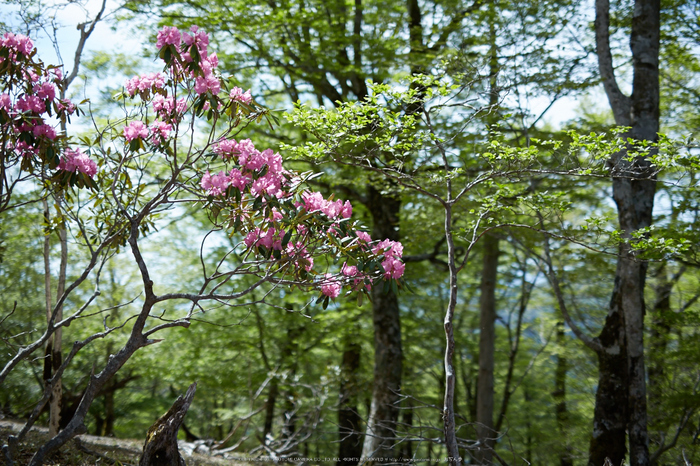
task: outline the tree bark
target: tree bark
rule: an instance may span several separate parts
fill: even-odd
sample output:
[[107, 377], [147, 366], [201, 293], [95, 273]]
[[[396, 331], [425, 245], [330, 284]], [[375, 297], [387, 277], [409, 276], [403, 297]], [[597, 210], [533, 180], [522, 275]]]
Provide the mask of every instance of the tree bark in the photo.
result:
[[[372, 295], [375, 353], [374, 380], [371, 405], [362, 452], [362, 458], [370, 458], [374, 456], [393, 457], [393, 449], [398, 411], [399, 392], [401, 387], [402, 359], [401, 330], [399, 308], [397, 295], [390, 289], [385, 294], [381, 286], [372, 288]], [[395, 241], [399, 240], [398, 222], [401, 203], [400, 199], [383, 194], [371, 184], [367, 189], [368, 195], [367, 206], [373, 218], [373, 238], [385, 238]]]
[[337, 466], [353, 466], [358, 464], [358, 459], [362, 454], [361, 427], [361, 419], [358, 412], [358, 374], [360, 366], [361, 356], [360, 344], [354, 342], [346, 342], [345, 349], [342, 357], [340, 391], [340, 400], [338, 414], [338, 427], [339, 449]]
[[265, 412], [262, 441], [266, 444], [268, 440], [268, 437], [272, 436], [272, 430], [274, 418], [274, 414], [277, 397], [279, 394], [279, 389], [278, 380], [275, 375], [270, 382], [267, 398], [265, 402]]
[[180, 396], [166, 413], [151, 426], [148, 432], [139, 464], [139, 466], [186, 466], [186, 462], [180, 454], [178, 449], [177, 436], [179, 429], [192, 402], [196, 389], [196, 381], [188, 389], [184, 397]]
[[560, 462], [560, 466], [573, 466], [572, 449], [567, 428], [569, 423], [569, 419], [566, 401], [566, 378], [568, 367], [568, 362], [564, 353], [565, 338], [564, 321], [557, 322], [557, 334], [556, 336], [559, 352], [556, 357], [557, 361], [557, 365], [555, 371], [555, 389], [552, 394], [555, 402], [555, 414], [561, 442], [561, 450], [559, 454]]
[[496, 294], [497, 273], [499, 253], [499, 239], [491, 234], [486, 234], [482, 240], [484, 245], [482, 267], [482, 278], [480, 286], [480, 324], [479, 347], [479, 370], [477, 382], [477, 407], [476, 412], [477, 432], [479, 447], [475, 454], [477, 464], [490, 465], [493, 460], [493, 449], [495, 436], [493, 415], [494, 405], [494, 366], [495, 344]]
[[[62, 328], [58, 326], [46, 343], [43, 377], [44, 383], [48, 385], [62, 363], [61, 347], [62, 343]], [[54, 436], [58, 433], [61, 423], [62, 391], [62, 385], [60, 380], [53, 385], [49, 405], [49, 435]], [[50, 324], [51, 316], [53, 312], [51, 280], [50, 255], [50, 235], [47, 231], [45, 236], [43, 253], [44, 259], [45, 293], [47, 324]], [[65, 288], [67, 261], [67, 233], [65, 227], [61, 226], [58, 230], [61, 252], [57, 292], [57, 302], [63, 294]], [[48, 202], [44, 198], [43, 203], [45, 221], [48, 225], [50, 221], [50, 212]], [[57, 308], [55, 322], [62, 321], [62, 305]]]
[[[617, 465], [624, 457], [624, 429], [628, 431], [631, 466], [644, 466], [649, 464], [644, 346], [643, 339], [645, 306], [643, 295], [648, 264], [639, 260], [629, 245], [621, 244], [610, 308], [600, 339], [603, 347], [599, 353], [600, 381], [597, 393], [593, 435], [590, 448], [589, 466], [600, 466], [606, 455]], [[596, 0], [596, 42], [601, 76], [617, 124], [631, 127], [629, 135], [636, 140], [656, 141], [659, 127], [659, 66], [660, 0], [635, 0], [630, 41], [633, 65], [633, 89], [631, 99], [624, 96], [616, 83], [609, 43], [609, 0]], [[625, 159], [626, 151], [613, 155], [610, 161], [613, 183], [613, 197], [618, 210], [618, 220], [625, 239], [631, 238], [632, 233], [651, 224], [656, 182], [649, 160], [640, 156], [631, 161]]]

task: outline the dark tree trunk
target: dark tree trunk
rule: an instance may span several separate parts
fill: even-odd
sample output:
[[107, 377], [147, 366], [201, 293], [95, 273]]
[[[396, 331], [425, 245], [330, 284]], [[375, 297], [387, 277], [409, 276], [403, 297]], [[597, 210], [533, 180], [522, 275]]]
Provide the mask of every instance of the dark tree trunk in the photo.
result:
[[[413, 405], [410, 399], [408, 399], [403, 414], [403, 428], [407, 433], [411, 432], [413, 424]], [[405, 464], [409, 464], [413, 456], [412, 442], [406, 441], [402, 443], [400, 458], [401, 463]]]
[[555, 402], [555, 412], [561, 445], [560, 458], [560, 466], [573, 466], [572, 449], [569, 439], [568, 431], [569, 419], [566, 401], [566, 378], [568, 367], [568, 362], [564, 352], [565, 339], [564, 322], [560, 321], [557, 325], [557, 342], [559, 349], [559, 354], [557, 354], [557, 365], [555, 371], [555, 389], [552, 394]]
[[[628, 432], [631, 466], [645, 466], [649, 464], [646, 388], [643, 335], [644, 327], [644, 292], [647, 264], [637, 259], [629, 246], [622, 244], [620, 248], [613, 293], [611, 298], [609, 313], [600, 337], [602, 348], [598, 354], [600, 370], [589, 462], [590, 466], [600, 466], [607, 455], [615, 465], [620, 463], [624, 457], [624, 431]], [[659, 66], [660, 0], [635, 0], [630, 40], [633, 66], [633, 84], [631, 97], [625, 96], [620, 90], [615, 78], [609, 43], [609, 0], [596, 0], [596, 41], [601, 77], [617, 124], [631, 127], [629, 135], [636, 140], [656, 141], [659, 127]], [[626, 160], [624, 151], [613, 156], [610, 161], [613, 183], [613, 197], [617, 206], [619, 224], [625, 238], [630, 238], [633, 232], [651, 225], [656, 182], [648, 159], [639, 157], [631, 161]]]
[[268, 436], [272, 435], [272, 429], [274, 418], [275, 405], [279, 392], [278, 379], [274, 377], [272, 378], [268, 391], [268, 396], [265, 402], [265, 413], [263, 431], [263, 437], [262, 439], [263, 443], [267, 443]]
[[[624, 335], [624, 327], [623, 316], [619, 306], [611, 302], [610, 311], [606, 319], [602, 333], [598, 336], [602, 349], [598, 352], [599, 378], [595, 401], [593, 433], [590, 444], [589, 453], [589, 466], [602, 466], [608, 457], [614, 465], [622, 464], [626, 455], [626, 432], [628, 417], [627, 401], [628, 397], [628, 381], [627, 350]], [[619, 299], [620, 295], [618, 278], [616, 281], [613, 299]]]
[[346, 342], [345, 349], [342, 357], [340, 391], [340, 397], [338, 415], [339, 459], [336, 464], [344, 466], [353, 466], [358, 464], [358, 458], [362, 455], [361, 426], [361, 419], [358, 412], [358, 375], [361, 358], [361, 349], [359, 344], [355, 342]]
[[196, 390], [196, 383], [193, 383], [188, 389], [184, 397], [180, 396], [166, 413], [152, 425], [148, 431], [139, 466], [186, 466], [185, 461], [180, 454], [178, 448], [177, 437], [178, 431], [191, 404]]
[[492, 463], [495, 434], [493, 417], [494, 403], [494, 365], [495, 343], [496, 297], [497, 272], [499, 252], [499, 239], [490, 233], [483, 237], [483, 245], [482, 278], [480, 286], [480, 317], [479, 354], [479, 369], [477, 387], [477, 407], [476, 412], [477, 434], [480, 445], [475, 455], [478, 464], [488, 465]]
[[[374, 378], [371, 407], [367, 423], [366, 434], [361, 456], [368, 458], [373, 456], [392, 457], [398, 410], [399, 393], [401, 385], [402, 363], [402, 352], [399, 308], [397, 295], [391, 290], [385, 293], [381, 286], [375, 286], [372, 291], [375, 355]], [[398, 222], [401, 202], [398, 198], [385, 195], [373, 186], [367, 186], [368, 198], [367, 206], [373, 218], [373, 238], [387, 238], [395, 241], [399, 240]]]

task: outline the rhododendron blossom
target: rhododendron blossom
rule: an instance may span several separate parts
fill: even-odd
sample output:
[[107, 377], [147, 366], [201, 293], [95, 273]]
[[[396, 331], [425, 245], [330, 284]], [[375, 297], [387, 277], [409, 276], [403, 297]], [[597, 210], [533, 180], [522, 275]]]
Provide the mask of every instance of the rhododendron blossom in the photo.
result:
[[30, 95], [28, 96], [22, 96], [18, 101], [15, 107], [18, 110], [24, 112], [34, 112], [40, 114], [46, 112], [46, 105], [42, 99], [37, 96]]
[[[398, 279], [403, 275], [402, 250], [400, 243], [384, 241], [373, 245], [369, 234], [356, 230], [350, 220], [353, 210], [350, 201], [325, 197], [320, 193], [303, 188], [303, 176], [286, 170], [281, 156], [272, 149], [258, 150], [250, 139], [234, 140], [226, 133], [209, 146], [216, 159], [225, 166], [211, 171], [203, 168], [199, 186], [203, 193], [202, 202], [211, 209], [213, 221], [242, 235], [241, 246], [247, 248], [247, 254], [254, 254], [309, 286], [316, 288], [329, 300], [339, 296], [344, 285], [358, 292], [369, 290], [374, 279]], [[227, 94], [222, 94], [222, 84], [217, 71], [219, 60], [215, 53], [208, 54], [209, 37], [195, 26], [183, 33], [174, 28], [165, 27], [158, 32], [156, 45], [161, 49], [160, 57], [166, 62], [165, 75], [155, 74], [134, 77], [125, 84], [124, 96], [139, 97], [154, 110], [156, 119], [147, 126], [140, 120], [131, 121], [124, 129], [123, 136], [129, 142], [141, 139], [148, 153], [172, 138], [176, 141], [186, 110], [192, 112], [194, 117], [219, 118], [229, 114], [234, 122], [242, 115], [249, 115], [250, 109], [229, 105], [236, 102], [254, 106], [250, 90], [233, 87]], [[337, 273], [321, 275], [313, 271], [315, 254], [334, 254], [348, 259]], [[166, 81], [173, 84], [182, 97], [176, 101], [172, 88], [163, 86]], [[359, 263], [372, 265], [367, 268], [360, 267]], [[180, 146], [172, 144], [171, 150]], [[134, 145], [128, 150], [138, 150]]]
[[38, 137], [45, 137], [51, 140], [56, 139], [57, 135], [55, 130], [52, 126], [45, 124], [34, 126], [33, 131], [34, 135]]
[[[32, 40], [28, 37], [21, 34], [5, 33], [3, 37], [0, 40], [0, 47], [9, 49], [9, 60], [14, 61], [16, 57], [15, 53], [20, 53], [27, 56], [30, 55], [34, 47]], [[0, 59], [1, 63], [4, 59]]]
[[36, 86], [35, 86], [34, 90], [39, 98], [42, 99], [52, 101], [55, 99], [56, 91], [55, 86], [49, 82], [45, 82]]
[[194, 25], [189, 29], [193, 34], [191, 35], [185, 32], [182, 36], [183, 41], [186, 45], [191, 46], [192, 44], [196, 44], [199, 53], [203, 56], [207, 56], [207, 47], [209, 43], [209, 38], [207, 34], [203, 31], [199, 31], [199, 26]]
[[155, 88], [162, 89], [165, 84], [164, 76], [160, 73], [150, 73], [142, 76], [136, 76], [126, 81], [125, 88], [129, 95], [133, 97], [138, 92], [143, 92]]
[[385, 258], [381, 265], [385, 271], [385, 278], [399, 278], [403, 275], [405, 268], [405, 264], [400, 260], [403, 253], [403, 245], [399, 242], [386, 239], [380, 242], [373, 247], [372, 251], [376, 254], [384, 253]]
[[172, 129], [172, 125], [161, 121], [157, 121], [150, 126], [151, 136], [151, 141], [155, 146], [159, 145], [168, 138]]
[[171, 45], [180, 46], [182, 39], [180, 31], [175, 27], [164, 26], [157, 34], [157, 38], [156, 45], [158, 50], [167, 45]]
[[130, 142], [138, 138], [148, 138], [148, 129], [145, 124], [141, 121], [134, 121], [124, 128], [124, 136], [127, 141]]
[[79, 149], [75, 150], [70, 149], [66, 149], [64, 155], [57, 169], [73, 172], [79, 171], [93, 178], [97, 171], [97, 164]]
[[324, 295], [334, 299], [338, 297], [340, 293], [341, 287], [340, 283], [330, 274], [326, 274], [325, 279], [321, 285], [321, 291]]
[[0, 94], [0, 109], [4, 109], [4, 110], [8, 111], [12, 109], [12, 102], [10, 96], [6, 93], [2, 93], [4, 94]]
[[238, 87], [234, 87], [229, 94], [229, 99], [236, 101], [246, 104], [252, 104], [252, 99], [251, 92], [250, 90], [244, 91]]
[[162, 120], [169, 121], [176, 117], [180, 114], [184, 113], [187, 107], [187, 100], [183, 98], [176, 100], [171, 96], [165, 97], [160, 94], [156, 94], [152, 100], [152, 108]]

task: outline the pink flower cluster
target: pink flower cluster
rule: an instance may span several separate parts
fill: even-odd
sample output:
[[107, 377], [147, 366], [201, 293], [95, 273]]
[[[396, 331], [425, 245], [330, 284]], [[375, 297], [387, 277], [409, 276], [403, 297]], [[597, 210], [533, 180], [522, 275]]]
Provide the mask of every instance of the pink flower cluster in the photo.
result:
[[203, 176], [200, 184], [207, 194], [213, 196], [223, 196], [230, 185], [233, 186], [243, 191], [253, 178], [248, 175], [243, 175], [240, 170], [234, 168], [228, 172], [221, 171], [217, 174], [211, 174], [207, 171]]
[[148, 129], [146, 125], [141, 121], [133, 121], [123, 129], [123, 135], [127, 141], [130, 142], [138, 138], [144, 139], [148, 137]]
[[[26, 56], [30, 55], [34, 48], [32, 40], [28, 37], [21, 34], [5, 33], [3, 37], [0, 40], [0, 48], [8, 49], [9, 53], [9, 58], [12, 62], [17, 58], [16, 54], [20, 53]], [[0, 63], [5, 59], [0, 58]]]
[[125, 85], [125, 89], [132, 98], [136, 93], [140, 93], [151, 90], [158, 89], [163, 89], [165, 84], [165, 77], [160, 73], [151, 73], [140, 76], [136, 76], [126, 81]]
[[130, 122], [123, 130], [123, 135], [128, 143], [137, 139], [145, 139], [149, 138], [150, 142], [155, 146], [161, 145], [164, 141], [168, 139], [172, 130], [172, 124], [161, 121], [156, 121], [148, 127], [140, 120]]
[[74, 150], [67, 148], [58, 166], [59, 170], [74, 172], [78, 171], [84, 173], [92, 178], [97, 172], [97, 164], [79, 149]]
[[305, 209], [309, 212], [322, 212], [330, 219], [334, 220], [341, 216], [346, 219], [352, 217], [352, 206], [349, 201], [345, 201], [345, 203], [341, 200], [332, 201], [324, 199], [320, 192], [304, 192], [302, 195]]
[[182, 39], [180, 31], [175, 27], [164, 26], [157, 34], [156, 46], [159, 50], [167, 45], [171, 45], [180, 46]]
[[221, 89], [221, 81], [214, 75], [214, 71], [218, 65], [218, 59], [215, 53], [213, 53], [207, 57], [202, 59], [200, 64], [203, 74], [202, 76], [196, 76], [195, 79], [194, 89], [197, 94], [203, 94], [210, 90], [215, 95], [219, 93]]
[[[281, 156], [270, 149], [259, 151], [249, 139], [237, 140], [221, 138], [212, 149], [228, 167], [217, 172], [206, 171], [200, 181], [200, 187], [209, 198], [207, 202], [217, 204], [228, 217], [227, 222], [234, 218], [244, 234], [242, 244], [252, 253], [264, 255], [267, 260], [281, 259], [285, 265], [293, 267], [299, 279], [306, 281], [308, 272], [313, 273], [314, 257], [317, 253], [348, 254], [348, 260], [337, 274], [316, 275], [313, 284], [324, 295], [333, 299], [339, 297], [343, 286], [364, 291], [369, 289], [373, 279], [382, 276], [387, 279], [398, 279], [403, 275], [404, 266], [401, 260], [403, 249], [400, 243], [387, 240], [374, 244], [368, 233], [354, 230], [348, 220], [352, 215], [352, 203], [300, 188], [301, 179], [283, 168]], [[209, 37], [195, 26], [183, 33], [175, 28], [165, 27], [158, 32], [156, 43], [169, 66], [167, 72], [177, 86], [189, 93], [186, 99], [177, 100], [160, 90], [152, 96], [152, 108], [158, 118], [148, 126], [140, 121], [134, 121], [125, 127], [123, 135], [126, 141], [145, 140], [152, 146], [163, 145], [188, 107], [196, 112], [228, 108], [220, 96], [222, 85], [216, 71], [219, 61], [215, 53], [208, 54]], [[162, 89], [166, 78], [156, 75], [147, 75], [127, 81], [126, 92], [132, 97], [138, 94], [145, 99], [144, 91]], [[254, 102], [250, 91], [235, 87], [228, 92], [229, 101], [249, 105]], [[373, 264], [370, 269], [358, 265], [367, 262], [368, 255]], [[381, 256], [382, 271], [378, 266], [377, 256]]]
[[[199, 30], [198, 26], [192, 26], [190, 30], [192, 34], [186, 32], [182, 33], [175, 28], [166, 26], [158, 32], [157, 37], [156, 46], [160, 49], [167, 46], [175, 46], [181, 54], [182, 62], [189, 63], [193, 61], [191, 49], [192, 50], [193, 45], [201, 58], [198, 64], [201, 70], [201, 74], [193, 75], [194, 81], [194, 91], [200, 95], [209, 91], [216, 96], [221, 90], [221, 83], [220, 79], [216, 77], [214, 72], [218, 65], [218, 58], [215, 53], [208, 55], [208, 48], [209, 40], [208, 35], [204, 32]], [[175, 67], [178, 72], [182, 71], [181, 65], [176, 63]]]
[[160, 94], [158, 94], [152, 98], [152, 106], [155, 113], [164, 121], [171, 121], [186, 111], [187, 104], [186, 99], [182, 98], [176, 101], [172, 96], [165, 97]]
[[245, 237], [244, 242], [248, 248], [252, 247], [253, 245], [266, 247], [267, 249], [282, 250], [282, 240], [285, 234], [284, 230], [277, 231], [275, 228], [270, 228], [266, 230], [261, 230], [260, 228], [256, 228], [250, 231]]
[[397, 279], [404, 275], [405, 265], [401, 260], [403, 252], [403, 246], [401, 243], [385, 239], [373, 247], [372, 252], [378, 255], [383, 253], [385, 258], [382, 264], [385, 271], [385, 278], [390, 278]]
[[252, 101], [251, 90], [244, 91], [238, 87], [234, 87], [230, 92], [229, 97], [231, 100], [240, 102], [249, 105]]
[[151, 143], [157, 146], [164, 142], [169, 136], [172, 129], [172, 125], [161, 121], [155, 121], [150, 127], [151, 139]]
[[[61, 160], [52, 156], [46, 159], [49, 147], [53, 148], [55, 153], [61, 149], [54, 144], [58, 139], [58, 133], [55, 127], [46, 121], [47, 115], [55, 116], [62, 120], [76, 111], [76, 107], [68, 100], [57, 100], [57, 85], [62, 85], [62, 73], [60, 68], [45, 69], [43, 63], [34, 60], [35, 49], [31, 39], [21, 34], [6, 33], [0, 39], [0, 56], [8, 57], [14, 68], [3, 67], [2, 88], [0, 95], [0, 110], [4, 124], [0, 125], [0, 129], [6, 148], [12, 150], [8, 153], [18, 157], [27, 158], [39, 157], [44, 162], [50, 162], [52, 167]], [[0, 64], [5, 60], [1, 57]]]
[[[285, 197], [285, 192], [282, 188], [285, 181], [286, 172], [282, 167], [282, 157], [269, 148], [260, 153], [249, 139], [238, 141], [225, 139], [218, 142], [213, 150], [225, 160], [231, 160], [234, 156], [242, 170], [233, 169], [228, 175], [222, 173], [212, 176], [207, 172], [202, 180], [202, 186], [210, 196], [222, 196], [227, 187], [233, 185], [242, 191], [250, 184], [250, 192], [255, 197], [265, 194], [279, 198]], [[254, 179], [253, 172], [260, 171], [267, 168], [265, 174]]]
[[175, 27], [164, 26], [157, 34], [156, 46], [159, 50], [168, 45], [172, 45], [179, 48], [183, 42], [188, 47], [190, 47], [196, 43], [197, 49], [201, 56], [206, 56], [209, 42], [208, 35], [204, 32], [199, 30], [198, 26], [194, 25], [190, 27], [191, 34], [186, 32], [182, 33]]
[[341, 289], [341, 285], [337, 278], [331, 274], [326, 274], [324, 278], [320, 284], [321, 291], [324, 295], [334, 299], [338, 297], [340, 293]]
[[188, 46], [193, 46], [191, 45], [196, 44], [198, 51], [201, 56], [207, 56], [207, 49], [209, 42], [209, 38], [207, 34], [203, 31], [199, 31], [199, 26], [193, 25], [190, 29], [192, 35], [186, 32], [182, 34], [182, 39], [184, 43]]

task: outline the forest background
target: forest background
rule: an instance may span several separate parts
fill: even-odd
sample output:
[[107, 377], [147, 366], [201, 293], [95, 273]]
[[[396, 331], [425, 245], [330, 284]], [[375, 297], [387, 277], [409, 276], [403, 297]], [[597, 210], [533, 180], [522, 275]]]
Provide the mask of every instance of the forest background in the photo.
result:
[[[309, 181], [314, 188], [350, 200], [374, 239], [387, 238], [404, 243], [405, 288], [375, 287], [368, 299], [317, 300], [316, 294], [262, 291], [247, 304], [203, 306], [187, 328], [165, 328], [158, 343], [139, 350], [97, 393], [83, 419], [89, 433], [138, 439], [194, 380], [199, 385], [181, 436], [211, 440], [216, 449], [237, 454], [339, 458], [337, 464], [358, 464], [357, 458], [434, 459], [460, 455], [469, 464], [593, 464], [694, 464], [700, 454], [700, 385], [697, 162], [692, 140], [697, 131], [700, 4], [692, 1], [474, 1], [297, 2], [176, 1], [89, 4], [77, 33], [88, 47], [81, 51], [60, 42], [74, 25], [64, 13], [65, 5], [5, 1], [2, 29], [41, 38], [40, 50], [49, 50], [52, 38], [60, 45], [67, 76], [76, 71], [67, 93], [90, 113], [65, 128], [67, 136], [88, 146], [95, 131], [123, 115], [126, 104], [113, 98], [133, 75], [160, 70], [152, 61], [155, 31], [162, 26], [199, 27], [209, 33], [223, 75], [253, 95], [255, 104], [269, 110], [269, 119], [244, 125], [241, 136], [279, 152], [292, 167], [322, 174]], [[0, 227], [3, 367], [46, 328], [46, 282], [56, 304], [62, 243], [68, 246], [66, 282], [81, 275], [84, 259], [71, 258], [82, 242], [71, 228], [63, 241], [57, 211], [46, 216], [41, 202], [30, 202], [2, 215]], [[144, 238], [144, 252], [162, 291], [201, 288], [200, 264], [211, 263], [236, 239], [224, 236], [203, 248], [201, 238], [211, 231], [211, 211], [185, 206], [154, 220]], [[118, 251], [103, 264], [100, 297], [92, 303], [92, 288], [76, 288], [66, 298], [63, 308], [91, 310], [62, 331], [66, 343], [118, 326], [140, 311], [140, 279], [126, 251]], [[75, 415], [89, 380], [128, 339], [129, 331], [117, 329], [81, 348], [62, 374], [61, 428]], [[42, 348], [16, 366], [2, 382], [0, 401], [4, 417], [28, 418], [52, 374]], [[97, 23], [113, 26], [112, 40], [143, 44], [143, 52], [127, 53], [87, 33]], [[38, 187], [17, 194], [37, 200]], [[235, 286], [248, 288], [250, 278], [242, 275]], [[48, 405], [38, 421], [49, 423]]]

